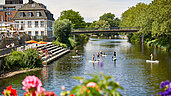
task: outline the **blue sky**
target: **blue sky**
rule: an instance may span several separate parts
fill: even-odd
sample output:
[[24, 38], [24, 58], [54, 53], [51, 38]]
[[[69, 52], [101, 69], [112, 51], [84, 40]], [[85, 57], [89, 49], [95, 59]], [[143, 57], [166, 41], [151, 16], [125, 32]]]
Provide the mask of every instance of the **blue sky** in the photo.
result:
[[[47, 8], [53, 15], [54, 13], [54, 18], [56, 19], [60, 16], [60, 12], [64, 11], [62, 10], [66, 10], [73, 9], [75, 11], [79, 11], [80, 15], [83, 17], [86, 22], [91, 22], [99, 19], [99, 17], [105, 13], [111, 12], [111, 13], [115, 14], [115, 16], [120, 18], [122, 13], [128, 9], [129, 7], [134, 6], [138, 3], [141, 2], [148, 4], [152, 2], [152, 0], [33, 0], [39, 3], [42, 3], [47, 6]], [[28, 0], [23, 0], [25, 4], [26, 2], [27, 4]]]

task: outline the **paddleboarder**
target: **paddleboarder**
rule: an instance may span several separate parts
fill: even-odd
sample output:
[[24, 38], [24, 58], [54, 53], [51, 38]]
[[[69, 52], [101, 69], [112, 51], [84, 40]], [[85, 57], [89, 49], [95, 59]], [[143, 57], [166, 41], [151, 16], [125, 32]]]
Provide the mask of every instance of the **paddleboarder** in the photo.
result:
[[95, 56], [93, 54], [92, 60], [95, 61]]
[[153, 54], [151, 54], [150, 57], [151, 57], [151, 61], [153, 61]]
[[76, 50], [76, 54], [78, 55], [78, 50]]
[[97, 54], [97, 57], [99, 57], [99, 51]]
[[114, 58], [116, 58], [116, 52], [114, 50]]

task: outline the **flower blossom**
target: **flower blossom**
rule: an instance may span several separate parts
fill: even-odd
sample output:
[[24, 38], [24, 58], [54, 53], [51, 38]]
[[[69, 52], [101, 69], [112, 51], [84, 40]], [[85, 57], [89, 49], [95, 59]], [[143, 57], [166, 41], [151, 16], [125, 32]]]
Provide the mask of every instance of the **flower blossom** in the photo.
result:
[[98, 86], [97, 85], [95, 82], [89, 82], [86, 86], [86, 87], [90, 87], [94, 88]]
[[38, 77], [32, 76], [28, 76], [23, 80], [22, 85], [23, 83], [23, 90], [26, 90], [27, 92], [27, 90], [32, 88], [36, 88], [38, 92], [42, 91], [44, 89], [41, 89], [42, 83]]
[[6, 95], [11, 96], [19, 96], [17, 94], [17, 90], [16, 89], [12, 89], [12, 86], [11, 85], [5, 88], [7, 89], [2, 92], [4, 96], [5, 95], [6, 96]]
[[161, 83], [160, 88], [166, 88], [165, 92], [159, 92], [158, 94], [162, 96], [171, 96], [171, 81], [170, 83], [168, 79], [167, 81]]

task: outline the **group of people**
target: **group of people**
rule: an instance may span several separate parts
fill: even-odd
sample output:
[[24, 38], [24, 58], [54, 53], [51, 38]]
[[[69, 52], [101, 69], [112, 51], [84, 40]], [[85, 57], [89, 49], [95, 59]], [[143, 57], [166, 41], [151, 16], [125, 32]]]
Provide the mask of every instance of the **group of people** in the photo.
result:
[[19, 38], [23, 36], [23, 34], [1, 34], [0, 36], [0, 40], [6, 38], [16, 38], [17, 37], [19, 39], [21, 39]]
[[[103, 53], [101, 49], [100, 52], [97, 53], [97, 57], [99, 57], [103, 55], [105, 56], [106, 54], [104, 51]], [[116, 52], [114, 50], [114, 56], [112, 56], [112, 58], [116, 58]], [[95, 61], [95, 54], [93, 54], [92, 60]]]
[[10, 43], [12, 44], [6, 45], [6, 48], [11, 48], [15, 46], [14, 42]]
[[42, 54], [45, 54], [46, 57], [49, 56], [53, 55], [52, 54], [52, 52], [48, 50], [46, 45], [42, 47], [39, 51], [42, 51]]

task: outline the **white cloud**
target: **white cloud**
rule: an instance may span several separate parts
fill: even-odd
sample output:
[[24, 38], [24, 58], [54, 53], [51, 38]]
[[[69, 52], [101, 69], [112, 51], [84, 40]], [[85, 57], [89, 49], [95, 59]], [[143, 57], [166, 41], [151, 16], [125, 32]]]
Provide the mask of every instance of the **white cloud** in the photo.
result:
[[[39, 3], [43, 3], [52, 14], [54, 14], [54, 18], [56, 19], [60, 16], [60, 12], [62, 12], [64, 10], [73, 9], [75, 11], [79, 11], [80, 15], [84, 18], [86, 22], [91, 22], [97, 20], [98, 20], [99, 17], [105, 13], [110, 12], [116, 15], [116, 17], [119, 17], [120, 19], [121, 14], [128, 9], [128, 7], [134, 6], [139, 2], [149, 3], [153, 0], [33, 0]], [[28, 1], [29, 0], [24, 0], [24, 3], [27, 3]]]

